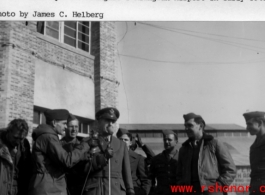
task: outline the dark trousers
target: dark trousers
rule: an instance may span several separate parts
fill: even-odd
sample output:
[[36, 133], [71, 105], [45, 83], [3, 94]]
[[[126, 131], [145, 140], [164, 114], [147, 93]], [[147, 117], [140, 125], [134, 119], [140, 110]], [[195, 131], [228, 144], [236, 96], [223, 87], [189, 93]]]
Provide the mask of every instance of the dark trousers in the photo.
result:
[[263, 194], [264, 195], [265, 191], [265, 179], [258, 178], [255, 178], [251, 179], [251, 180], [249, 192], [250, 195], [259, 195]]

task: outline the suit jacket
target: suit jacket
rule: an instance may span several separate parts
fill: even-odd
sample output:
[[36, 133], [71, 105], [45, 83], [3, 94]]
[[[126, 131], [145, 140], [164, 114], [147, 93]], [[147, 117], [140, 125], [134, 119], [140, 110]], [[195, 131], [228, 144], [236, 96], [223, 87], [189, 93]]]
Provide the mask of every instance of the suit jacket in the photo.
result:
[[[128, 150], [124, 142], [121, 141], [115, 137], [113, 137], [110, 145], [113, 149], [114, 153], [113, 157], [110, 159], [111, 173], [111, 195], [123, 195], [127, 194], [134, 193], [133, 185], [132, 180], [131, 174], [130, 161], [129, 157]], [[109, 164], [99, 170], [94, 171], [92, 170], [88, 177], [85, 189], [83, 195], [109, 195]]]
[[148, 195], [150, 190], [151, 184], [151, 180], [148, 179], [147, 174], [147, 168], [146, 166], [144, 157], [138, 154], [131, 150], [129, 150], [130, 161], [131, 171], [134, 189], [136, 195]]

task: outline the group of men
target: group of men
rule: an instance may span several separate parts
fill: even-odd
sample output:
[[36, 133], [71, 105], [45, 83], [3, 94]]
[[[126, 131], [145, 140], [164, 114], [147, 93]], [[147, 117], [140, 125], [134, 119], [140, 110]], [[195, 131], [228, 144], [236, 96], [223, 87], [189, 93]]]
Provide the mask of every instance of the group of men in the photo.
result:
[[[29, 143], [26, 138], [29, 129], [25, 119], [15, 119], [4, 129], [0, 130], [0, 189], [1, 195], [102, 195], [149, 195], [167, 195], [175, 193], [206, 195], [210, 194], [219, 195], [224, 194], [222, 187], [231, 185], [236, 175], [236, 168], [228, 149], [221, 141], [206, 133], [204, 129], [206, 124], [202, 116], [192, 113], [184, 114], [185, 130], [188, 137], [179, 150], [177, 134], [170, 130], [163, 131], [164, 151], [156, 156], [149, 147], [142, 142], [139, 136], [135, 138], [126, 129], [117, 129], [116, 122], [120, 115], [119, 111], [111, 106], [98, 111], [95, 116], [97, 127], [95, 132], [88, 137], [78, 141], [77, 136], [79, 125], [79, 120], [65, 109], [50, 110], [45, 112], [46, 124], [39, 125], [32, 133], [33, 143], [31, 152]], [[256, 135], [256, 139], [250, 149], [250, 158], [251, 174], [250, 193], [255, 194], [261, 193], [260, 186], [265, 185], [265, 112], [250, 112], [244, 114], [247, 126], [247, 131], [252, 135]], [[136, 147], [135, 140], [146, 154], [146, 158], [134, 152]], [[65, 136], [60, 140], [58, 136], [65, 132]]]

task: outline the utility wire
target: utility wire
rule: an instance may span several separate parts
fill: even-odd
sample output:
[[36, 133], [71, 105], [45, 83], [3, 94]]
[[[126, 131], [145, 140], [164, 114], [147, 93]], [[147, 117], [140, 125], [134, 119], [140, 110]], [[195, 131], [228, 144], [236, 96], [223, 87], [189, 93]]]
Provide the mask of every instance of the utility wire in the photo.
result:
[[128, 25], [126, 21], [126, 31], [123, 36], [120, 40], [121, 41], [118, 41], [117, 45], [119, 45], [119, 44], [125, 37], [128, 31]]
[[148, 61], [155, 62], [163, 63], [176, 64], [240, 64], [257, 63], [264, 62], [265, 60], [265, 58], [258, 59], [255, 61], [242, 61], [226, 62], [210, 62], [212, 61], [206, 62], [193, 62], [177, 61], [169, 61], [157, 60], [145, 58], [137, 56], [130, 55], [124, 54], [118, 54], [121, 56], [137, 59]]
[[159, 27], [169, 29], [181, 31], [195, 33], [203, 34], [208, 35], [223, 37], [228, 38], [243, 40], [250, 41], [261, 42], [265, 42], [265, 40], [261, 40], [255, 39], [246, 38], [231, 36], [227, 36], [218, 34], [210, 33], [206, 33], [198, 31], [195, 31], [183, 29], [176, 28], [164, 27], [157, 25], [150, 24], [142, 22], [137, 22], [140, 24], [156, 27]]
[[117, 47], [117, 52], [120, 66], [121, 70], [121, 74], [123, 86], [125, 95], [127, 108], [128, 122], [129, 123], [130, 114], [129, 111], [129, 105], [127, 95], [124, 81], [123, 76], [123, 71], [121, 62], [120, 58], [119, 49], [119, 44], [125, 37], [128, 31], [128, 26], [126, 21], [126, 30], [123, 36], [120, 40], [119, 42], [118, 40]]
[[245, 44], [223, 40], [212, 38], [205, 37], [201, 36], [188, 33], [179, 32], [175, 30], [173, 30], [166, 28], [154, 25], [143, 23], [139, 23], [141, 24], [149, 26], [160, 29], [176, 33], [185, 35], [195, 37], [204, 39], [220, 43], [230, 45], [236, 47], [242, 48], [253, 51], [257, 52], [258, 51], [252, 48], [256, 48], [260, 49], [265, 50], [265, 48], [261, 47], [258, 47]]

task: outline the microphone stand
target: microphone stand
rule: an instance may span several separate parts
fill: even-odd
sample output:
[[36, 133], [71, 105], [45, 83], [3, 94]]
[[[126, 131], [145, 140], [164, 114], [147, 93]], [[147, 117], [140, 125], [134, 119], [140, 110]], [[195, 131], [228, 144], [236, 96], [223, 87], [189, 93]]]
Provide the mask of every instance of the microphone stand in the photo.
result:
[[[108, 161], [109, 167], [109, 195], [111, 195], [111, 161], [110, 157]], [[108, 142], [109, 140], [108, 146], [109, 148], [112, 140], [112, 135], [111, 135], [109, 136], [108, 137]]]

